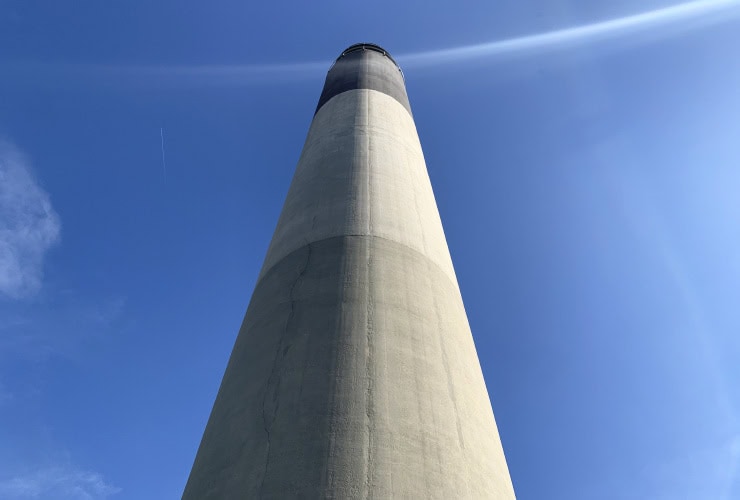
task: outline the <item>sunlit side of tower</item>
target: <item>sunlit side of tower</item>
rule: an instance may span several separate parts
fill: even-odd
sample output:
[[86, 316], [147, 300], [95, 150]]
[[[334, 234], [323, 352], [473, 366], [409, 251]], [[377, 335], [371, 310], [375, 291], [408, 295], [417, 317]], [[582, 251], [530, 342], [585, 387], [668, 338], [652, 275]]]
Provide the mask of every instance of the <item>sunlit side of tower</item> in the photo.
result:
[[234, 498], [459, 498], [514, 499], [514, 493], [405, 89], [403, 74], [389, 54], [374, 44], [356, 44], [344, 51], [329, 71], [295, 174], [206, 428], [183, 497], [187, 499]]

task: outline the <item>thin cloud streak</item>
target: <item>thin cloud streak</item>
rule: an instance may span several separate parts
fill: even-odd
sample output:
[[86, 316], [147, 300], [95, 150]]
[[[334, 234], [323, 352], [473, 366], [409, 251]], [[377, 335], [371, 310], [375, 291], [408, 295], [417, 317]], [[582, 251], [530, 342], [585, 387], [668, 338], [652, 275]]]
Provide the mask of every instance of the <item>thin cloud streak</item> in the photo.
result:
[[588, 42], [617, 38], [640, 33], [650, 33], [655, 36], [660, 36], [654, 30], [693, 22], [701, 27], [708, 22], [719, 22], [731, 20], [731, 16], [740, 14], [740, 0], [699, 0], [625, 17], [581, 26], [481, 44], [401, 55], [396, 58], [402, 67], [414, 67], [437, 66], [458, 62], [508, 55], [519, 55], [559, 49]]

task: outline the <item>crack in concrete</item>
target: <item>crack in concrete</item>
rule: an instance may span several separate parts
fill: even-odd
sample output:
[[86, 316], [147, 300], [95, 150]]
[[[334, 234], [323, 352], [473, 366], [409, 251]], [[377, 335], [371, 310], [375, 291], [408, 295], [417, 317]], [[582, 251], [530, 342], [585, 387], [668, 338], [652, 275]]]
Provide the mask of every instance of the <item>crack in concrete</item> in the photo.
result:
[[[297, 286], [304, 276], [309, 264], [311, 256], [311, 243], [306, 244], [307, 252], [306, 259], [299, 273], [289, 291], [290, 309], [286, 321], [285, 328], [278, 343], [270, 375], [267, 382], [265, 392], [263, 399], [263, 408], [262, 412], [263, 420], [263, 424], [267, 439], [265, 466], [259, 490], [259, 498], [264, 498], [263, 492], [266, 478], [269, 467], [271, 444], [271, 430], [275, 420], [279, 406], [278, 394], [281, 378], [278, 371], [280, 363], [286, 356], [291, 346], [289, 343], [283, 348], [285, 337], [288, 333], [294, 315], [295, 303], [294, 292]], [[272, 393], [273, 406], [271, 414], [268, 418], [268, 397], [273, 380], [275, 380], [274, 387]]]

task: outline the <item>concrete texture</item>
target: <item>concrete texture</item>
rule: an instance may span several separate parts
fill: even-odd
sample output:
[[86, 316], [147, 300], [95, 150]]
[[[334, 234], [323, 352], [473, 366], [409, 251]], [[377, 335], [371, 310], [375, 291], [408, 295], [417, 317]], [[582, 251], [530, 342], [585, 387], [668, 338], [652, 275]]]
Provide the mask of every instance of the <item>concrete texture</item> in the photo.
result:
[[312, 123], [297, 169], [193, 466], [183, 499], [235, 498], [467, 498], [514, 499], [514, 493], [412, 116], [403, 104], [390, 95], [371, 89], [352, 89], [337, 94], [320, 107]]

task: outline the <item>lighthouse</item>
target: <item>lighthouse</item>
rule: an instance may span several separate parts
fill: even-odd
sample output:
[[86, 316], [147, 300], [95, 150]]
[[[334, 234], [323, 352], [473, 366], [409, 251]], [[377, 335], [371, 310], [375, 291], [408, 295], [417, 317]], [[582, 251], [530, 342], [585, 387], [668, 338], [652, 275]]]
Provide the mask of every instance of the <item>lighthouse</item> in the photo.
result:
[[516, 498], [427, 170], [400, 67], [382, 47], [364, 42], [345, 49], [329, 70], [298, 164], [206, 427], [182, 498], [189, 500], [245, 498], [434, 498], [511, 499]]

